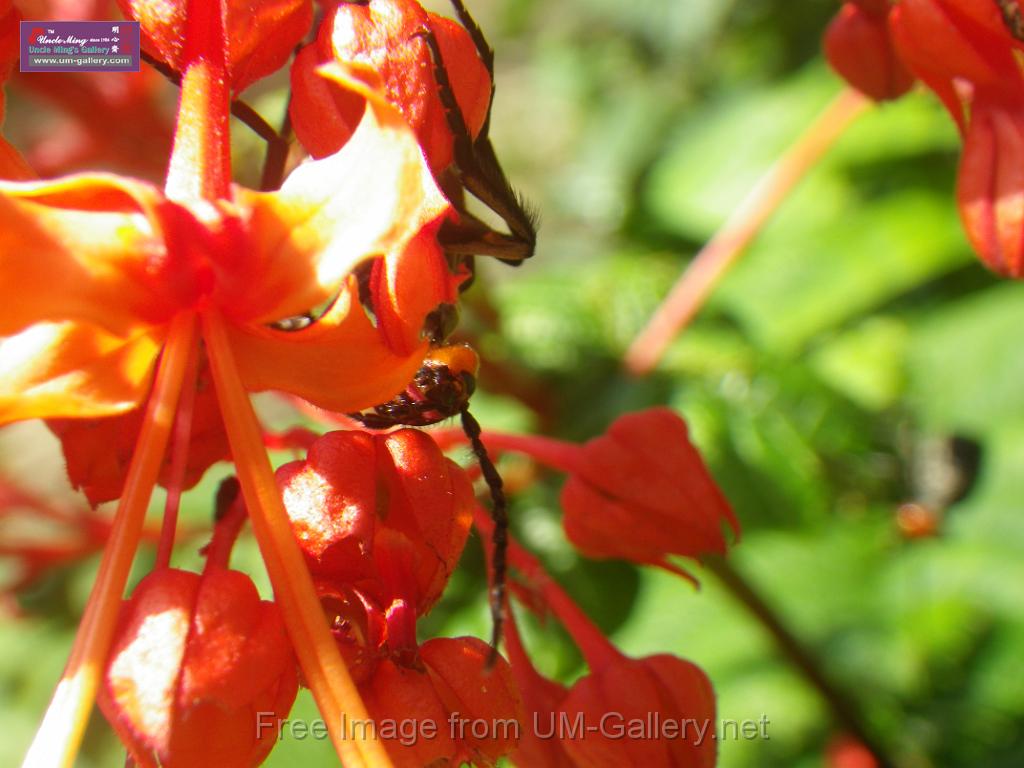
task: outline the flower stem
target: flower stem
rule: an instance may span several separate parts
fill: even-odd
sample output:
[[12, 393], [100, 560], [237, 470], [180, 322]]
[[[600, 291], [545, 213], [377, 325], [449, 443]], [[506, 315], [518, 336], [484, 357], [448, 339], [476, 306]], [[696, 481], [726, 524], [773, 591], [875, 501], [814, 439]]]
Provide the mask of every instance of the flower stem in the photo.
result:
[[223, 199], [229, 197], [231, 179], [229, 113], [230, 96], [226, 58], [227, 43], [224, 26], [224, 0], [189, 0], [186, 20], [184, 66], [176, 128], [165, 188], [167, 198], [178, 201]]
[[827, 704], [837, 724], [863, 745], [875, 758], [878, 768], [891, 768], [896, 764], [868, 727], [859, 708], [845, 691], [841, 689], [827, 676], [814, 655], [785, 625], [776, 613], [742, 575], [723, 557], [709, 554], [704, 561], [705, 567], [714, 574], [732, 595], [750, 612], [772, 637], [780, 651], [803, 675]]
[[391, 763], [380, 741], [350, 724], [356, 721], [367, 721], [369, 716], [333, 639], [307, 567], [297, 544], [263, 445], [261, 429], [239, 375], [222, 317], [210, 311], [202, 316], [204, 339], [231, 449], [253, 529], [303, 673], [320, 709], [339, 757], [347, 768], [389, 768]]
[[812, 124], [767, 172], [725, 223], [691, 262], [626, 352], [623, 365], [632, 375], [643, 376], [655, 368], [672, 340], [685, 328], [701, 308], [719, 281], [795, 186], [852, 123], [872, 102], [851, 87], [840, 92]]
[[125, 586], [140, 537], [147, 508], [161, 467], [191, 351], [196, 344], [196, 326], [194, 313], [182, 313], [172, 321], [125, 483], [125, 488], [118, 507], [95, 581], [66, 667], [42, 722], [23, 763], [23, 768], [37, 768], [72, 765], [79, 747], [109, 651]]
[[[481, 433], [481, 440], [496, 453], [510, 452], [521, 453], [554, 470], [565, 473], [573, 473], [579, 469], [581, 445], [553, 438], [531, 435], [520, 435], [497, 432], [486, 431]], [[469, 440], [462, 429], [440, 429], [429, 433], [443, 449], [453, 445], [465, 443]]]
[[[592, 671], [596, 671], [621, 658], [620, 653], [597, 626], [562, 587], [550, 577], [539, 560], [510, 536], [508, 542], [509, 561], [530, 583], [540, 594], [544, 601], [568, 632], [582, 653]], [[492, 534], [494, 525], [485, 511], [478, 506], [474, 512], [474, 525], [488, 540]]]

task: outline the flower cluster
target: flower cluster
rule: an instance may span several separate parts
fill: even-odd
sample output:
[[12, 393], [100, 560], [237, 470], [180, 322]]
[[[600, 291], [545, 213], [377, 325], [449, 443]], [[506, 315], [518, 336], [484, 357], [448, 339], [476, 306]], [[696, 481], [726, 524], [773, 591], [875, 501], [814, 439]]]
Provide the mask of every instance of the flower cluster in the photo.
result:
[[892, 4], [887, 0], [850, 0], [844, 4], [825, 37], [825, 51], [834, 68], [853, 86], [876, 100], [893, 99], [905, 92], [916, 77], [940, 99], [961, 132], [963, 148], [957, 187], [957, 200], [963, 224], [972, 247], [991, 270], [1016, 279], [1024, 275], [1024, 182], [1019, 171], [1024, 148], [1024, 76], [1020, 62], [1024, 47], [1024, 11], [1017, 0], [903, 0]]
[[[41, 418], [62, 443], [70, 481], [93, 504], [118, 499], [115, 517], [60, 511], [0, 486], [0, 513], [48, 517], [80, 526], [81, 539], [67, 552], [10, 548], [25, 564], [21, 586], [46, 568], [103, 548], [103, 559], [62, 679], [25, 765], [70, 764], [95, 699], [137, 766], [253, 766], [263, 761], [276, 741], [275, 723], [287, 717], [300, 685], [310, 688], [345, 766], [491, 765], [509, 754], [520, 765], [714, 765], [715, 745], [672, 733], [624, 740], [593, 732], [550, 741], [529, 730], [539, 714], [571, 711], [596, 722], [606, 713], [714, 721], [714, 698], [708, 678], [692, 663], [666, 655], [633, 660], [622, 656], [506, 530], [501, 483], [484, 447], [523, 453], [568, 475], [562, 498], [566, 536], [586, 555], [654, 565], [686, 575], [670, 558], [725, 554], [724, 524], [739, 526], [675, 413], [663, 408], [626, 416], [584, 446], [531, 436], [482, 435], [466, 404], [475, 384], [475, 353], [447, 342], [477, 254], [515, 263], [533, 254], [534, 220], [508, 185], [489, 139], [493, 54], [461, 1], [453, 3], [458, 22], [426, 11], [414, 0], [325, 1], [317, 15], [312, 0], [118, 0], [121, 13], [140, 22], [148, 71], [118, 91], [112, 75], [77, 75], [72, 89], [52, 77], [24, 79], [27, 97], [50, 100], [66, 115], [77, 139], [57, 149], [40, 141], [20, 151], [0, 140], [0, 424]], [[493, 542], [495, 614], [505, 622], [508, 661], [477, 637], [421, 639], [416, 624], [443, 595], [474, 526]], [[503, 585], [506, 545], [517, 576], [515, 591], [528, 609], [554, 614], [580, 646], [590, 672], [567, 689], [537, 673], [518, 634]], [[238, 475], [221, 486], [201, 574], [172, 567], [180, 496], [225, 459]], [[238, 99], [246, 87], [287, 66], [291, 75], [290, 124], [299, 143], [290, 155], [308, 154], [284, 179], [289, 141]], [[234, 110], [278, 148], [260, 192], [232, 183], [229, 116]], [[268, 390], [349, 428], [320, 435], [298, 428], [274, 436], [263, 431], [248, 394]], [[274, 595], [264, 601], [249, 576], [229, 566], [233, 544], [248, 523], [260, 548]], [[0, 84], [14, 72], [20, 11], [46, 16], [51, 9], [0, 1]], [[469, 471], [445, 456], [443, 448], [467, 440], [473, 448], [497, 509], [493, 522], [477, 501]], [[351, 724], [400, 720], [435, 723], [434, 738], [399, 742]], [[142, 538], [157, 540], [156, 565], [122, 600]], [[161, 530], [143, 535], [143, 521], [156, 484], [168, 489]], [[169, 127], [158, 114], [156, 92], [180, 87], [177, 121]], [[496, 231], [465, 209], [468, 193], [504, 219], [508, 232]], [[447, 727], [454, 717], [522, 726], [484, 733]], [[460, 413], [467, 434], [399, 428], [429, 424]], [[306, 453], [274, 471], [264, 448], [270, 444]], [[68, 171], [108, 164], [112, 156], [138, 177]], [[101, 19], [115, 13], [111, 3], [96, 0], [82, 14]], [[145, 180], [165, 159], [170, 146], [163, 186]]]

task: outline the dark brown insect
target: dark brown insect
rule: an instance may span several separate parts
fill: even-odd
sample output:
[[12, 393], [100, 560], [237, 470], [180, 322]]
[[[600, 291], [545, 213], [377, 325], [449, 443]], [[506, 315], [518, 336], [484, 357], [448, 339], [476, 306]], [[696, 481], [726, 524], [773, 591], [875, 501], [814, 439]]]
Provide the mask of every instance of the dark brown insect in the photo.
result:
[[[537, 235], [537, 214], [511, 186], [498, 160], [489, 136], [491, 106], [478, 136], [472, 137], [456, 100], [437, 39], [431, 30], [425, 29], [420, 32], [428, 46], [435, 64], [434, 75], [448, 125], [454, 137], [453, 179], [441, 179], [440, 183], [459, 215], [458, 222], [446, 222], [440, 231], [439, 240], [449, 254], [470, 258], [475, 255], [495, 256], [506, 263], [517, 265], [534, 254]], [[491, 105], [494, 98], [494, 54], [480, 29], [461, 0], [450, 0], [460, 22], [470, 35], [492, 82]], [[497, 232], [465, 209], [464, 191], [470, 193], [504, 220], [508, 233]]]
[[348, 414], [371, 429], [385, 429], [397, 426], [425, 426], [437, 423], [460, 414], [467, 406], [475, 388], [478, 359], [476, 353], [468, 345], [459, 344], [435, 348], [430, 352], [406, 389], [391, 400], [360, 413]]

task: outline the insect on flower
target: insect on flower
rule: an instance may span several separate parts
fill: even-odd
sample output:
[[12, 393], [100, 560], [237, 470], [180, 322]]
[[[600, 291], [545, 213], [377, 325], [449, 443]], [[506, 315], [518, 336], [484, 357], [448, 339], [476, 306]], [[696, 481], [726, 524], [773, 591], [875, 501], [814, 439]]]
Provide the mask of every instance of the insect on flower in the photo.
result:
[[[441, 185], [459, 214], [458, 223], [445, 222], [438, 237], [448, 253], [470, 258], [474, 255], [496, 256], [506, 263], [516, 265], [533, 255], [536, 243], [537, 215], [521, 196], [512, 189], [497, 158], [489, 137], [489, 128], [494, 95], [493, 81], [494, 53], [480, 29], [461, 0], [452, 0], [452, 4], [461, 23], [469, 34], [492, 82], [490, 97], [484, 121], [479, 133], [473, 138], [456, 98], [436, 34], [429, 28], [423, 30], [422, 34], [434, 61], [434, 75], [447, 122], [454, 139], [454, 161], [452, 169], [460, 189], [454, 191], [441, 179]], [[502, 218], [509, 230], [508, 235], [496, 232], [466, 210], [463, 191], [468, 191]]]
[[[447, 279], [465, 290], [473, 280], [475, 255], [488, 255], [514, 266], [533, 255], [536, 242], [536, 216], [508, 182], [488, 135], [493, 101], [493, 50], [461, 0], [451, 0], [461, 26], [427, 13], [413, 0], [369, 0], [339, 5], [323, 27], [342, 31], [321, 42], [324, 47], [307, 49], [310, 56], [329, 53], [337, 59], [371, 59], [378, 66], [391, 96], [410, 122], [416, 122], [424, 152], [443, 191], [455, 212], [441, 224], [436, 240], [444, 251]], [[445, 344], [457, 321], [455, 305], [442, 301], [427, 317], [420, 334], [431, 342], [430, 352], [404, 391], [388, 401], [350, 416], [373, 430], [403, 426], [428, 426], [458, 415], [490, 491], [494, 532], [493, 584], [490, 595], [494, 648], [500, 639], [505, 588], [505, 553], [508, 521], [502, 480], [480, 437], [482, 429], [467, 407], [475, 388], [478, 357], [469, 346]], [[386, 258], [377, 258], [357, 270], [360, 301], [386, 337], [395, 338], [391, 301], [395, 290]], [[293, 115], [300, 138], [305, 130], [308, 145], [337, 139], [318, 124], [314, 125], [301, 107]], [[505, 222], [508, 233], [497, 232], [466, 209], [466, 192], [478, 199]], [[466, 70], [482, 66], [486, 84], [484, 98], [461, 98], [471, 77]], [[449, 71], [443, 48], [451, 60], [470, 64]], [[444, 121], [425, 118], [439, 103]], [[423, 78], [414, 89], [405, 80]], [[303, 326], [310, 318], [295, 318]]]
[[406, 389], [394, 398], [365, 412], [348, 414], [371, 429], [385, 429], [397, 426], [428, 426], [458, 415], [489, 490], [492, 502], [491, 515], [495, 525], [492, 539], [494, 547], [493, 568], [493, 584], [490, 594], [490, 605], [492, 616], [492, 665], [502, 629], [506, 574], [506, 555], [508, 528], [507, 503], [504, 493], [502, 478], [491, 460], [481, 437], [481, 427], [469, 410], [469, 400], [475, 389], [479, 359], [472, 348], [464, 344], [453, 344], [433, 348]]

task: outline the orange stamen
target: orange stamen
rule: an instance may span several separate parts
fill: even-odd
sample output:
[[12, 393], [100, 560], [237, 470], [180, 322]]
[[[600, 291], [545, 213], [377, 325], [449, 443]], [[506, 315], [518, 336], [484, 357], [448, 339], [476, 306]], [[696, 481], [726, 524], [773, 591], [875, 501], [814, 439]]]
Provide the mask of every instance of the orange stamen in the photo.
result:
[[303, 673], [326, 723], [335, 749], [346, 768], [389, 768], [392, 764], [379, 740], [367, 736], [365, 727], [353, 728], [356, 723], [369, 721], [369, 716], [330, 632], [310, 575], [291, 528], [262, 439], [262, 431], [240, 378], [221, 316], [211, 311], [202, 315], [203, 333], [227, 433], [242, 490], [257, 541]]
[[197, 377], [199, 350], [197, 345], [192, 347], [187, 365], [175, 421], [171, 450], [171, 460], [167, 485], [167, 493], [159, 543], [153, 569], [169, 566], [174, 545], [182, 491], [187, 464], [197, 387]]
[[97, 576], [66, 667], [42, 722], [23, 763], [23, 768], [37, 768], [72, 765], [88, 720], [110, 648], [126, 583], [140, 537], [146, 512], [165, 452], [191, 351], [196, 344], [196, 326], [194, 313], [182, 313], [173, 320], [126, 479], [125, 487], [113, 522]]
[[626, 352], [623, 365], [632, 375], [643, 376], [655, 368], [670, 343], [688, 324], [701, 308], [717, 284], [793, 188], [842, 134], [849, 124], [873, 103], [857, 91], [847, 88], [836, 97], [806, 131], [759, 181], [728, 220], [694, 258]]

